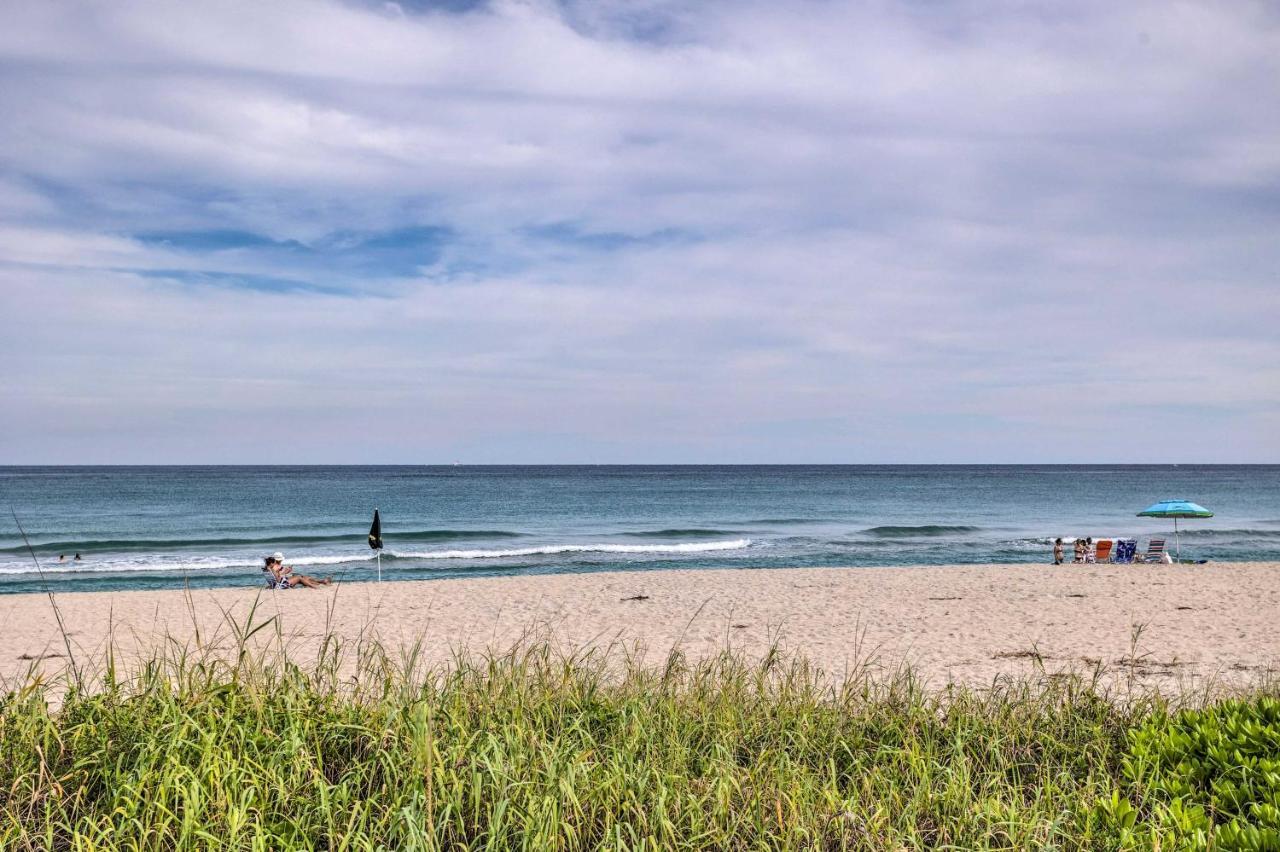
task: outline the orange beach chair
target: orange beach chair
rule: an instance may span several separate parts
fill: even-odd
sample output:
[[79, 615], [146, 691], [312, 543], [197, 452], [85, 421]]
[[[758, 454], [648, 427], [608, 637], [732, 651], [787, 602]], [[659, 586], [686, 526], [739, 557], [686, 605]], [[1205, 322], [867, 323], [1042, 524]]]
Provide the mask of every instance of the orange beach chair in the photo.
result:
[[1096, 544], [1095, 562], [1109, 562], [1113, 545], [1113, 540], [1099, 540]]

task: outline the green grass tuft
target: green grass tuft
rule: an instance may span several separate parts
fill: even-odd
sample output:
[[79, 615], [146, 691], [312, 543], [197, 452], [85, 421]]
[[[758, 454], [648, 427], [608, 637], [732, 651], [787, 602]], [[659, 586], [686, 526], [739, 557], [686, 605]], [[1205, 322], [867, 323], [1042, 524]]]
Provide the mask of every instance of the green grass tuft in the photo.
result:
[[319, 663], [304, 670], [277, 655], [240, 652], [231, 663], [178, 651], [158, 658], [128, 677], [108, 667], [90, 691], [31, 682], [0, 697], [0, 847], [7, 849], [352, 849], [494, 850], [683, 849], [1089, 849], [1141, 845], [1167, 828], [1144, 830], [1143, 814], [1163, 820], [1148, 797], [1182, 795], [1165, 743], [1192, 717], [1172, 715], [1161, 699], [1112, 702], [1086, 680], [1048, 678], [1036, 683], [1002, 683], [989, 690], [927, 690], [905, 673], [882, 683], [856, 677], [837, 690], [801, 660], [752, 663], [730, 654], [695, 663], [674, 655], [662, 669], [641, 666], [614, 652], [563, 658], [544, 645], [499, 657], [457, 659], [447, 670], [420, 672], [414, 652], [395, 660], [373, 643], [362, 644], [351, 661], [329, 641]]

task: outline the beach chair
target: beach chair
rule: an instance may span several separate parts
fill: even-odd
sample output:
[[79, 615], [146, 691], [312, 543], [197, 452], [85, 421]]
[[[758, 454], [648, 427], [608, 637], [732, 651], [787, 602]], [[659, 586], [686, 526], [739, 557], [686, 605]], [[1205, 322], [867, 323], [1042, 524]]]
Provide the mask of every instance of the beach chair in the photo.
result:
[[1113, 540], [1103, 540], [1096, 542], [1094, 557], [1092, 561], [1099, 562], [1109, 562], [1113, 546]]
[[1137, 543], [1135, 539], [1120, 539], [1116, 541], [1115, 551], [1112, 560], [1115, 564], [1129, 564], [1135, 561]]
[[1165, 548], [1165, 539], [1161, 538], [1150, 538], [1146, 553], [1136, 557], [1137, 561], [1146, 563], [1161, 562]]

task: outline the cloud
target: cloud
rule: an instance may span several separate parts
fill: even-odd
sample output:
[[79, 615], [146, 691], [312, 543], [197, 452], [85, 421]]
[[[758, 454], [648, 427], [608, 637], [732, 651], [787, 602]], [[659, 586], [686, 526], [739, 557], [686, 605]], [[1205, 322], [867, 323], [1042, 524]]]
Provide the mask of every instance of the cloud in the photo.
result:
[[0, 47], [0, 139], [0, 356], [7, 364], [0, 461], [1007, 461], [1274, 460], [1280, 416], [1279, 358], [1280, 113], [1280, 18], [1269, 4], [1035, 4], [544, 2], [386, 4], [285, 1], [275, 4], [24, 4], [9, 12]]

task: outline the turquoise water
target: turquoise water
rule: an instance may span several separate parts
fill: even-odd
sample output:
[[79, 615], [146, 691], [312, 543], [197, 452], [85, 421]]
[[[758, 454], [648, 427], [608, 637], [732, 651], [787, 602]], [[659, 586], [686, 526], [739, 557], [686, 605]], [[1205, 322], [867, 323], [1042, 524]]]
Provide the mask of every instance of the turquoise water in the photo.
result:
[[1164, 535], [1172, 523], [1134, 517], [1137, 511], [1164, 497], [1193, 499], [1218, 513], [1210, 520], [1184, 522], [1183, 556], [1216, 560], [1280, 559], [1280, 466], [974, 466], [202, 467], [0, 467], [0, 592], [30, 592], [44, 588], [9, 511], [16, 512], [54, 589], [74, 590], [258, 584], [261, 555], [280, 549], [303, 572], [371, 580], [377, 568], [365, 540], [372, 509], [379, 506], [384, 522], [383, 576], [388, 580], [507, 574], [716, 567], [834, 566], [1049, 561], [1051, 538]]

